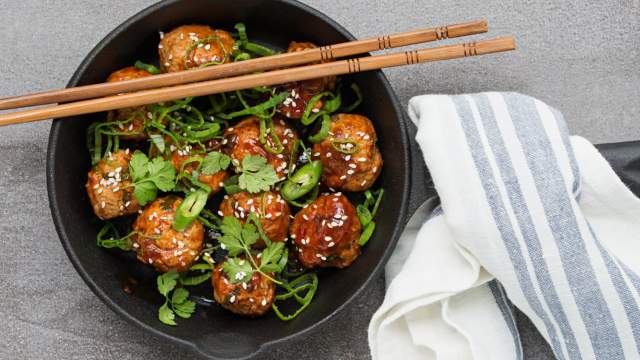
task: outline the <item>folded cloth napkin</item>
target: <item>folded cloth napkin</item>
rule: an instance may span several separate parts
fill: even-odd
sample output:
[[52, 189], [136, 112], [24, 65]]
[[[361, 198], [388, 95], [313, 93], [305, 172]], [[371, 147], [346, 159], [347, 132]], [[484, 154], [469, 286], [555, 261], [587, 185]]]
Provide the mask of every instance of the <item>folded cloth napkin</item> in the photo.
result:
[[369, 329], [369, 342], [373, 359], [522, 359], [523, 355], [511, 303], [526, 314], [548, 342], [557, 359], [640, 359], [640, 201], [624, 185], [596, 149], [582, 137], [569, 137], [561, 114], [540, 101], [517, 93], [483, 93], [457, 96], [429, 95], [412, 98], [408, 110], [418, 129], [417, 138], [442, 204], [429, 214], [417, 214], [419, 225], [406, 229], [386, 269], [388, 289], [384, 302], [372, 318]]

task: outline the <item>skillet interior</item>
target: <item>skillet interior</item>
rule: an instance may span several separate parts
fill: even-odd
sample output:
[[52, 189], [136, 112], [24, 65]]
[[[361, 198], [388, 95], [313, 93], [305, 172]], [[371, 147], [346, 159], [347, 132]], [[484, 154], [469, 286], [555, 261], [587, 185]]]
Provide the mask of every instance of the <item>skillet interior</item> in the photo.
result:
[[[85, 142], [85, 130], [92, 121], [105, 118], [103, 113], [54, 121], [50, 135], [47, 165], [47, 183], [53, 219], [63, 245], [76, 269], [94, 292], [118, 313], [149, 331], [184, 345], [189, 346], [210, 357], [226, 358], [245, 357], [316, 327], [347, 304], [372, 280], [376, 278], [394, 247], [404, 222], [410, 180], [409, 149], [402, 112], [391, 88], [381, 72], [357, 74], [349, 79], [359, 84], [365, 96], [364, 104], [356, 111], [370, 117], [376, 126], [385, 165], [379, 184], [387, 191], [377, 221], [377, 230], [357, 261], [347, 270], [321, 272], [318, 292], [311, 306], [296, 319], [285, 323], [271, 314], [259, 319], [246, 319], [235, 316], [217, 306], [200, 307], [191, 319], [179, 322], [177, 327], [164, 326], [157, 319], [157, 310], [161, 303], [161, 296], [156, 292], [152, 272], [122, 254], [99, 249], [95, 243], [95, 235], [102, 225], [93, 214], [84, 189], [90, 161]], [[237, 21], [246, 22], [251, 40], [284, 49], [291, 40], [310, 41], [323, 45], [345, 41], [354, 38], [347, 31], [325, 16], [306, 6], [289, 0], [170, 0], [155, 5], [134, 16], [111, 33], [88, 55], [71, 80], [69, 86], [103, 82], [112, 71], [132, 64], [136, 60], [157, 62], [158, 30], [168, 31], [181, 24], [202, 23], [230, 30]], [[124, 280], [131, 275], [143, 281], [131, 296], [122, 290]]]

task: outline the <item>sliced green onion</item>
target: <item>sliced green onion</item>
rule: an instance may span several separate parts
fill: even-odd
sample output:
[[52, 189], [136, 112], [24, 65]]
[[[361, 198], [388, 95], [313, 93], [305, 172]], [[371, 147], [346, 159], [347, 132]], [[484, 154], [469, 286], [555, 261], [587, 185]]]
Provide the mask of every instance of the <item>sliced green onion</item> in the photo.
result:
[[363, 100], [363, 96], [361, 91], [359, 87], [356, 83], [352, 83], [351, 85], [351, 89], [353, 90], [357, 97], [357, 100], [353, 103], [345, 108], [343, 111], [344, 112], [348, 113], [352, 111], [356, 108], [361, 104]]
[[372, 221], [365, 226], [363, 231], [362, 232], [358, 241], [359, 246], [363, 246], [368, 242], [372, 235], [375, 229], [375, 223], [376, 222]]
[[255, 43], [250, 42], [246, 42], [243, 47], [246, 50], [261, 56], [271, 56], [276, 54], [276, 51], [273, 50], [265, 46]]
[[321, 141], [327, 137], [329, 133], [329, 131], [331, 124], [331, 118], [329, 115], [325, 114], [324, 113], [323, 118], [320, 130], [315, 134], [309, 137], [309, 141], [313, 143], [316, 143]]
[[260, 104], [239, 111], [233, 112], [229, 114], [217, 114], [217, 116], [226, 119], [232, 119], [236, 117], [242, 116], [253, 115], [259, 116], [264, 114], [266, 110], [276, 107], [280, 103], [289, 96], [289, 92], [284, 92], [279, 94]]
[[173, 225], [173, 229], [180, 232], [184, 230], [195, 220], [196, 220], [199, 214], [206, 204], [208, 197], [208, 193], [202, 190], [197, 190], [187, 196], [176, 210]]
[[[296, 317], [309, 306], [318, 288], [318, 276], [314, 273], [306, 273], [287, 283], [282, 283], [280, 286], [284, 288], [288, 292], [276, 296], [274, 303], [272, 304], [272, 308], [279, 318], [284, 321], [290, 321]], [[278, 301], [286, 300], [293, 297], [301, 306], [292, 314], [286, 316], [281, 312], [276, 303]], [[306, 291], [304, 297], [299, 295]]]
[[145, 71], [153, 75], [161, 74], [161, 70], [156, 67], [156, 66], [139, 61], [136, 61], [134, 65], [135, 68]]
[[116, 227], [110, 222], [106, 222], [96, 236], [97, 246], [104, 248], [118, 248], [124, 251], [128, 251], [132, 249], [132, 243], [130, 238], [138, 232], [132, 232], [124, 237], [120, 238], [119, 233]]
[[248, 38], [245, 24], [240, 22], [240, 23], [235, 24], [234, 28], [238, 31], [239, 39], [242, 44], [243, 42], [243, 44], [248, 42]]
[[312, 111], [315, 107], [316, 103], [321, 100], [325, 96], [332, 94], [329, 92], [323, 92], [313, 96], [308, 102], [302, 115], [300, 121], [303, 125], [308, 126], [316, 120], [319, 115], [317, 113], [312, 116]]

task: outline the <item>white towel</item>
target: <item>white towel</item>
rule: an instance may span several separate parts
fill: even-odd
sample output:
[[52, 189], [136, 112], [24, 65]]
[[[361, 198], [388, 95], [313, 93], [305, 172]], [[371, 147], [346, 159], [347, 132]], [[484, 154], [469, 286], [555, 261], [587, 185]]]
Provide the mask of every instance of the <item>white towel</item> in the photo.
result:
[[408, 112], [418, 128], [417, 138], [442, 204], [434, 212], [417, 216], [419, 224], [406, 230], [386, 270], [388, 288], [384, 302], [372, 318], [369, 329], [369, 341], [373, 359], [523, 359], [522, 350], [511, 307], [511, 302], [528, 316], [550, 345], [558, 359], [640, 359], [640, 201], [623, 184], [595, 148], [583, 138], [568, 136], [566, 126], [559, 112], [536, 99], [516, 93], [483, 93], [457, 96], [429, 95], [411, 98]]

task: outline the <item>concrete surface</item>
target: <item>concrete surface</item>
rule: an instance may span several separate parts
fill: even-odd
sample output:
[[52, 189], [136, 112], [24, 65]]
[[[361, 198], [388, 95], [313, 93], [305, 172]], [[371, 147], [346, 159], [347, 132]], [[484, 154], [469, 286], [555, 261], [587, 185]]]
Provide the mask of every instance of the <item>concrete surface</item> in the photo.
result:
[[[343, 24], [358, 37], [362, 37], [483, 17], [489, 20], [493, 35], [516, 34], [519, 50], [514, 53], [385, 71], [405, 106], [411, 96], [426, 93], [457, 93], [490, 90], [515, 90], [535, 96], [558, 108], [564, 113], [573, 133], [580, 134], [595, 142], [610, 142], [640, 138], [640, 125], [636, 116], [640, 111], [640, 2], [636, 0], [619, 0], [603, 2], [486, 0], [482, 1], [355, 0], [304, 0]], [[125, 359], [190, 357], [121, 320], [94, 296], [73, 269], [58, 240], [49, 214], [45, 184], [45, 156], [49, 122], [0, 128], [0, 191], [3, 195], [0, 210], [0, 297], [0, 314], [3, 324], [0, 339], [0, 359], [41, 359]], [[83, 57], [107, 32], [131, 15], [154, 2], [150, 0], [105, 1], [93, 0], [2, 0], [0, 8], [0, 97], [64, 86]], [[364, 359], [369, 358], [365, 331], [370, 316], [383, 299], [384, 285], [381, 278], [377, 283], [314, 338], [298, 340], [289, 348], [270, 354], [268, 358], [329, 359]], [[520, 326], [528, 360], [552, 358], [548, 348], [525, 319], [520, 318]]]

